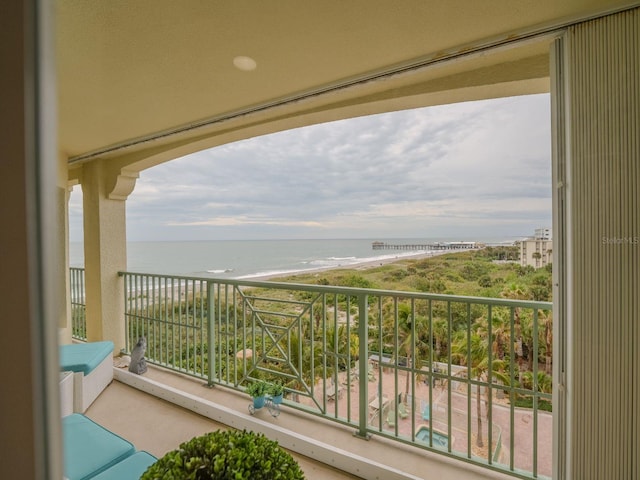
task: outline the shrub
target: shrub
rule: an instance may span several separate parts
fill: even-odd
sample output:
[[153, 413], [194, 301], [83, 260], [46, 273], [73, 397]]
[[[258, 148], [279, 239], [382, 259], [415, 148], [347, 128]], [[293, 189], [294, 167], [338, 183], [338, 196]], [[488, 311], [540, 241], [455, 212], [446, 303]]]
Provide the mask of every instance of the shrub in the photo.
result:
[[241, 479], [262, 480], [292, 480], [305, 479], [304, 474], [293, 457], [274, 441], [267, 439], [264, 435], [248, 431], [231, 430], [227, 431], [218, 430], [190, 440], [180, 445], [179, 449], [169, 452], [148, 468], [140, 480], [173, 479], [198, 480], [237, 480]]

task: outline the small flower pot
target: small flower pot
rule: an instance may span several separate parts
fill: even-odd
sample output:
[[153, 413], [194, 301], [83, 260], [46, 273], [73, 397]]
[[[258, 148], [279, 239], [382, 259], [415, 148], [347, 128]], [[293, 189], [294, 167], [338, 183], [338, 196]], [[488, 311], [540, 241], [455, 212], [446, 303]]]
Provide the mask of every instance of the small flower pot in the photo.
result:
[[254, 397], [253, 400], [253, 405], [255, 409], [259, 409], [265, 406], [265, 396], [260, 396], [258, 397]]
[[271, 398], [273, 403], [276, 404], [281, 404], [283, 399], [283, 395], [281, 393], [280, 395], [276, 395]]

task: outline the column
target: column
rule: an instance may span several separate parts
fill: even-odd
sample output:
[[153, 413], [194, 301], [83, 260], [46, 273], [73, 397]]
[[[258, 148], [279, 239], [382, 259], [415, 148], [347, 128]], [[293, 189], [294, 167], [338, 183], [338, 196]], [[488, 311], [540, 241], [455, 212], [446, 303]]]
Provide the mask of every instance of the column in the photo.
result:
[[84, 165], [81, 183], [83, 191], [84, 243], [85, 267], [87, 341], [110, 340], [114, 342], [116, 352], [125, 347], [124, 302], [123, 280], [117, 272], [126, 270], [126, 199], [133, 189], [137, 173], [128, 174], [109, 170], [107, 160], [100, 160]]
[[70, 197], [70, 191], [68, 185], [68, 171], [67, 164], [68, 160], [65, 155], [60, 154], [58, 158], [58, 181], [56, 189], [56, 223], [59, 227], [56, 232], [58, 238], [56, 260], [56, 272], [58, 277], [55, 283], [56, 295], [59, 299], [59, 309], [56, 313], [60, 344], [67, 344], [72, 342], [71, 308], [70, 299], [69, 254], [69, 213], [68, 205]]

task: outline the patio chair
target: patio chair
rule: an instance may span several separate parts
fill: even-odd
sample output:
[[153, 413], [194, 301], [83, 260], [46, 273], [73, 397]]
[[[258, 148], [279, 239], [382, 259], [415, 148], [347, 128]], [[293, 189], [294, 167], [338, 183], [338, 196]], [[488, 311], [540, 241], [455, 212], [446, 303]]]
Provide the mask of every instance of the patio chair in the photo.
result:
[[139, 480], [142, 475], [147, 469], [147, 468], [158, 460], [146, 451], [139, 451], [99, 474], [91, 478], [91, 480]]
[[94, 422], [81, 414], [76, 413], [62, 419], [64, 451], [64, 476], [70, 480], [87, 480], [115, 465], [135, 453], [135, 447], [131, 443]]
[[60, 372], [73, 372], [73, 411], [77, 413], [84, 413], [98, 396], [113, 380], [113, 356], [114, 344], [110, 341], [79, 343], [59, 346], [60, 366]]
[[422, 416], [423, 420], [430, 420], [430, 413], [431, 415], [430, 407], [429, 403], [423, 402], [422, 405]]
[[[368, 381], [371, 382], [375, 381], [376, 379], [373, 366], [371, 363], [367, 362], [367, 369]], [[355, 360], [354, 366], [351, 370], [351, 373], [354, 378], [358, 379], [359, 377], [359, 360]]]
[[398, 416], [403, 419], [408, 418], [409, 415], [407, 411], [406, 407], [404, 403], [399, 403], [397, 406]]
[[81, 414], [76, 413], [62, 418], [64, 450], [64, 478], [70, 480], [138, 480], [147, 468], [157, 460], [154, 456], [144, 451], [136, 451], [134, 446], [128, 441], [110, 431]]
[[371, 363], [368, 363], [368, 381], [370, 382], [374, 382], [376, 379], [373, 366]]
[[389, 409], [387, 415], [387, 424], [391, 427], [395, 427], [396, 423], [395, 415], [396, 411], [393, 409]]
[[343, 386], [339, 385], [335, 385], [333, 381], [332, 380], [326, 390], [326, 394], [327, 400], [331, 401], [335, 401], [337, 397], [338, 399], [342, 397]]

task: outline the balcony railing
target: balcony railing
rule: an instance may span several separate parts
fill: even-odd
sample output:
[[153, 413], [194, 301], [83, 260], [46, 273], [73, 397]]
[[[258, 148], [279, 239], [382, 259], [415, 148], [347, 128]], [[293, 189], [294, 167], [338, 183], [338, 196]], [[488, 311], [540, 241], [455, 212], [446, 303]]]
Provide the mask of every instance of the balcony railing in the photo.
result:
[[522, 478], [551, 476], [551, 415], [544, 411], [551, 406], [551, 303], [429, 294], [314, 285], [201, 278], [123, 272], [128, 351], [141, 335], [147, 337], [146, 361], [216, 384], [241, 391], [252, 381], [263, 380], [285, 384], [286, 405], [354, 428], [360, 438], [379, 435]]
[[72, 267], [70, 270], [70, 286], [71, 308], [72, 338], [80, 340], [86, 340], [86, 314], [85, 291], [85, 272], [84, 268], [78, 268]]

